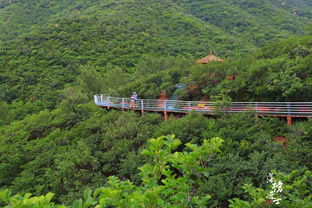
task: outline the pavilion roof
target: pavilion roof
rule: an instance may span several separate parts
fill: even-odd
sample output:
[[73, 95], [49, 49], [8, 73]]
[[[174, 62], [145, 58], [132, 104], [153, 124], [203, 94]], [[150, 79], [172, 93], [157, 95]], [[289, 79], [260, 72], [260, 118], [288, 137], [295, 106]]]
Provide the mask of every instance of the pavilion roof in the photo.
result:
[[212, 54], [209, 54], [209, 55], [203, 58], [196, 61], [198, 63], [202, 64], [206, 64], [212, 61], [220, 62], [225, 61], [220, 58]]

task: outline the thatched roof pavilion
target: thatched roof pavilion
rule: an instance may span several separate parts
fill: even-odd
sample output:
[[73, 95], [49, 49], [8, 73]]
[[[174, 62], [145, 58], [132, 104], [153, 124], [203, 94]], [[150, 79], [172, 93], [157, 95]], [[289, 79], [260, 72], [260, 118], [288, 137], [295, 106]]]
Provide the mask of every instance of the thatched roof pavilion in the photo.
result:
[[203, 58], [196, 61], [197, 63], [202, 64], [206, 64], [212, 61], [219, 62], [223, 62], [224, 60], [220, 58], [219, 58], [216, 56], [212, 54], [209, 54], [209, 55]]

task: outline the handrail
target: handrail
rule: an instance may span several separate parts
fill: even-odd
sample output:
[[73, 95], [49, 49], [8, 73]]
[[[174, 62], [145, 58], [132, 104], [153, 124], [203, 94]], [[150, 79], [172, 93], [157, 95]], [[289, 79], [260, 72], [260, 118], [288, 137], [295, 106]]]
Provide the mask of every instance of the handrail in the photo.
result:
[[187, 113], [191, 111], [204, 114], [212, 114], [216, 112], [232, 113], [236, 113], [253, 111], [259, 115], [291, 116], [306, 117], [312, 117], [312, 102], [241, 102], [221, 103], [217, 102], [197, 101], [168, 100], [144, 99], [138, 99], [133, 102], [130, 98], [112, 97], [105, 95], [94, 95], [94, 101], [96, 105], [104, 107], [112, 108], [129, 109], [145, 111], [159, 111], [170, 112]]

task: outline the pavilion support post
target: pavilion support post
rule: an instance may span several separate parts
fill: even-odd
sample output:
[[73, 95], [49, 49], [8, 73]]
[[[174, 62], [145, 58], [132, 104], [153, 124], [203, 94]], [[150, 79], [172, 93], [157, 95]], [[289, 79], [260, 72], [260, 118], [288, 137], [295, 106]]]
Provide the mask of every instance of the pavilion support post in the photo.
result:
[[167, 106], [167, 101], [164, 101], [164, 120], [167, 120], [168, 119]]
[[288, 126], [291, 126], [292, 124], [291, 109], [290, 103], [287, 103], [288, 111], [287, 122]]
[[287, 122], [288, 126], [291, 126], [292, 124], [292, 117], [291, 116], [287, 116]]
[[143, 117], [144, 113], [144, 102], [145, 101], [141, 100], [141, 114]]
[[168, 115], [167, 111], [164, 111], [164, 120], [168, 120]]

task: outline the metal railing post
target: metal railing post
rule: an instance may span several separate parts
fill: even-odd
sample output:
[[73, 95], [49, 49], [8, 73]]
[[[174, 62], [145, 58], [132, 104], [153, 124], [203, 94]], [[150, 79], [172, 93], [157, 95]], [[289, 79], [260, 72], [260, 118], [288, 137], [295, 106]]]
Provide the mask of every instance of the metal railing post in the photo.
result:
[[255, 110], [257, 116], [258, 108], [258, 102], [255, 102]]
[[141, 113], [143, 117], [144, 114], [144, 102], [142, 98], [141, 103]]
[[191, 102], [189, 100], [188, 105], [188, 110], [190, 113], [191, 109]]
[[109, 103], [110, 105], [109, 98], [111, 97], [107, 97], [107, 109], [110, 109]]
[[287, 106], [288, 112], [287, 110], [289, 117], [291, 114], [291, 106], [289, 102], [288, 101]]
[[164, 119], [167, 120], [168, 119], [167, 110], [167, 101], [164, 101]]
[[103, 102], [103, 94], [99, 95], [101, 96], [100, 99], [101, 97], [100, 102]]
[[124, 98], [122, 98], [122, 111], [124, 111], [125, 106], [124, 102]]
[[94, 95], [94, 102], [97, 106], [99, 103], [98, 104], [98, 99], [97, 95]]

